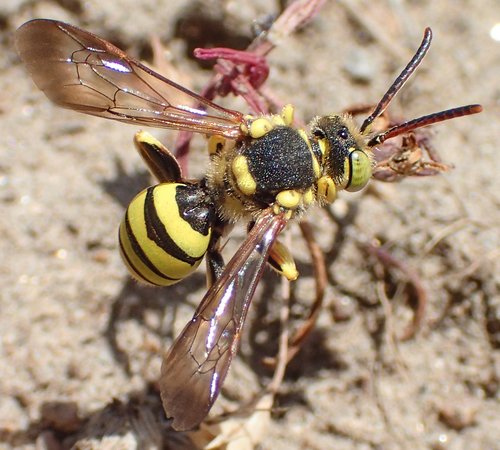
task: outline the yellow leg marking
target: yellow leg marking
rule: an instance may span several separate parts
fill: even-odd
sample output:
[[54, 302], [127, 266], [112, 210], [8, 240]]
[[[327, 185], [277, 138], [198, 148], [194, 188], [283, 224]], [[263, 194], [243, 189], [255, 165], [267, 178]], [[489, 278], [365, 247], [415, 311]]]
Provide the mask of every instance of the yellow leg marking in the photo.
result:
[[279, 267], [277, 268], [273, 267], [286, 277], [288, 280], [292, 281], [297, 279], [299, 274], [296, 268], [295, 262], [288, 248], [278, 240], [274, 242], [271, 250], [270, 257], [274, 263]]

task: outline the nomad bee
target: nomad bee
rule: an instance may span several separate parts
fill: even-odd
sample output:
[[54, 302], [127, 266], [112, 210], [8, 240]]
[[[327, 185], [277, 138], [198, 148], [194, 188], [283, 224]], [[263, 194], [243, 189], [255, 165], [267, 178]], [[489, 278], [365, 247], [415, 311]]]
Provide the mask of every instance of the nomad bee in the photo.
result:
[[[33, 20], [20, 27], [15, 36], [17, 48], [37, 86], [57, 105], [84, 113], [143, 126], [162, 127], [207, 134], [210, 162], [206, 175], [199, 181], [190, 181], [184, 178], [178, 161], [167, 149], [145, 132], [136, 134], [136, 146], [159, 184], [140, 193], [129, 206], [119, 229], [120, 250], [126, 265], [136, 278], [151, 284], [165, 286], [178, 282], [194, 271], [205, 255], [207, 260], [209, 289], [193, 316], [164, 358], [160, 379], [161, 395], [167, 416], [173, 418], [173, 428], [180, 430], [193, 429], [203, 420], [216, 400], [238, 346], [246, 314], [257, 284], [267, 262], [290, 279], [298, 277], [291, 255], [276, 238], [291, 219], [298, 219], [312, 205], [333, 203], [339, 190], [360, 191], [371, 178], [373, 166], [372, 149], [389, 139], [429, 124], [480, 112], [482, 106], [470, 105], [437, 113], [400, 124], [378, 134], [370, 132], [373, 121], [379, 117], [422, 60], [431, 45], [431, 30], [427, 28], [421, 46], [370, 116], [359, 127], [348, 113], [313, 118], [308, 130], [293, 128], [293, 108], [286, 105], [281, 114], [254, 117], [220, 107], [152, 71], [111, 44], [90, 33], [65, 23], [48, 20]], [[225, 266], [220, 253], [221, 240], [239, 218], [249, 221], [249, 234], [232, 260]]]

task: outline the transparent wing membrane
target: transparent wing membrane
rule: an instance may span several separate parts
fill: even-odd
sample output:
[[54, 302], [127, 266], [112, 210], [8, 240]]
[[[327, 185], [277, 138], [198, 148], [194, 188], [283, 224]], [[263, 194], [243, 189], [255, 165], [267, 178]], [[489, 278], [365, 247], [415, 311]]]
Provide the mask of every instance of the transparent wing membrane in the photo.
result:
[[90, 33], [65, 23], [47, 20], [33, 20], [20, 27], [15, 36], [17, 48], [36, 84], [52, 102], [63, 107], [88, 114], [144, 126], [163, 127], [209, 134], [218, 134], [230, 138], [237, 138], [241, 135], [240, 126], [242, 114], [216, 105], [154, 72], [113, 45]]
[[162, 399], [167, 416], [174, 418], [173, 427], [178, 430], [187, 430], [195, 427], [203, 420], [215, 401], [226, 376], [232, 359], [237, 350], [241, 332], [251, 299], [257, 284], [262, 275], [272, 244], [286, 224], [284, 216], [266, 212], [260, 218], [239, 250], [227, 266], [223, 274], [206, 294], [191, 320], [174, 343], [164, 360], [160, 382]]

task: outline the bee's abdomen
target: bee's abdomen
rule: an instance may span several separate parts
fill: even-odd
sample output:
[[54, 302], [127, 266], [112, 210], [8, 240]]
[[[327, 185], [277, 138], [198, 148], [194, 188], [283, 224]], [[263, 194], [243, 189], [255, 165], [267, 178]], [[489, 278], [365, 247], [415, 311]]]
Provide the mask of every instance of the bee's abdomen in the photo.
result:
[[133, 276], [140, 280], [151, 284], [164, 286], [174, 284], [192, 273], [199, 265], [209, 245], [215, 212], [207, 193], [198, 186], [178, 183], [164, 183], [144, 190], [131, 202], [120, 225], [119, 236], [121, 254], [126, 265]]

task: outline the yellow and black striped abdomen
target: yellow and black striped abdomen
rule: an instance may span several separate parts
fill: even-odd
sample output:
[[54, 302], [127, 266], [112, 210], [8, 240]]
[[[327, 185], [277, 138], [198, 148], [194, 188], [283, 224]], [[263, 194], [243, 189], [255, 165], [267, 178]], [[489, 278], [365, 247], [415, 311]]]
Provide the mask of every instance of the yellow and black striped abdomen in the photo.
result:
[[123, 260], [133, 276], [140, 280], [150, 284], [165, 286], [176, 283], [192, 273], [199, 265], [209, 246], [214, 218], [214, 208], [206, 192], [198, 186], [179, 183], [165, 183], [149, 188], [141, 192], [130, 204], [121, 223], [119, 233], [120, 249]]

